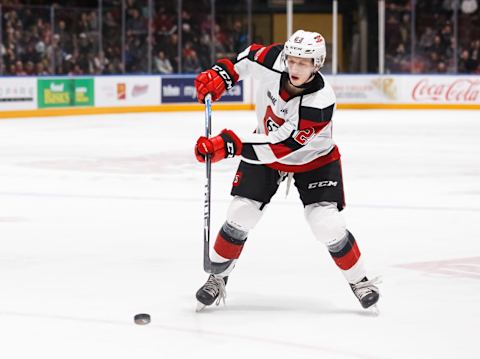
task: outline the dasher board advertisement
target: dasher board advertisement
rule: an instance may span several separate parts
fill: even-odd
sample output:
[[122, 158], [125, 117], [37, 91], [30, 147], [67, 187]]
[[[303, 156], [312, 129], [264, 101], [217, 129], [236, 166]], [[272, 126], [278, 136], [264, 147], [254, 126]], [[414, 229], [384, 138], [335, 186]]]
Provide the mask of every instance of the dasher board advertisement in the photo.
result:
[[458, 75], [454, 76], [436, 76], [406, 76], [402, 78], [401, 91], [398, 91], [404, 99], [409, 103], [440, 104], [463, 104], [480, 105], [480, 76], [462, 76]]
[[387, 103], [396, 102], [399, 100], [399, 96], [397, 92], [397, 80], [392, 76], [381, 77], [377, 75], [337, 75], [335, 76], [326, 76], [327, 80], [332, 86], [339, 104], [346, 103]]
[[387, 75], [382, 76], [376, 75], [347, 75], [325, 76], [332, 86], [337, 98], [337, 103], [357, 103], [416, 104], [430, 104], [480, 105], [480, 76], [470, 75]]
[[[162, 96], [161, 103], [198, 103], [196, 89], [194, 83], [195, 75], [191, 75], [187, 76], [174, 76], [162, 77]], [[240, 81], [231, 89], [223, 94], [219, 101], [220, 102], [244, 102], [244, 92], [243, 81]]]
[[69, 107], [90, 106], [94, 106], [94, 93], [93, 78], [82, 78], [52, 78], [38, 79], [37, 87], [38, 95], [38, 108], [50, 108]]
[[151, 105], [160, 105], [160, 81], [159, 76], [98, 76], [95, 81], [96, 106], [99, 107]]
[[2, 77], [0, 80], [0, 111], [21, 110], [36, 109], [37, 103], [36, 78], [18, 77]]

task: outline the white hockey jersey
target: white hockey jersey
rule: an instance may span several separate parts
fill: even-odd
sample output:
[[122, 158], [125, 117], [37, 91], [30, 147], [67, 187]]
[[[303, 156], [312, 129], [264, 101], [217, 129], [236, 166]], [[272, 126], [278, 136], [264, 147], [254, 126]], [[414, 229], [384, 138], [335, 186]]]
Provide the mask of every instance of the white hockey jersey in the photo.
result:
[[340, 155], [337, 147], [332, 140], [332, 117], [335, 110], [335, 95], [332, 88], [321, 74], [317, 73], [313, 79], [304, 90], [302, 94], [291, 97], [284, 88], [283, 84], [288, 80], [288, 73], [282, 72], [281, 55], [283, 44], [274, 44], [266, 47], [253, 44], [237, 56], [236, 60], [221, 59], [217, 64], [230, 74], [234, 83], [250, 76], [256, 81], [256, 95], [255, 102], [258, 125], [254, 133], [247, 135], [237, 134], [242, 141], [243, 145], [241, 156], [244, 161], [254, 164], [264, 164], [272, 168], [287, 172], [304, 172], [320, 167], [339, 159]]

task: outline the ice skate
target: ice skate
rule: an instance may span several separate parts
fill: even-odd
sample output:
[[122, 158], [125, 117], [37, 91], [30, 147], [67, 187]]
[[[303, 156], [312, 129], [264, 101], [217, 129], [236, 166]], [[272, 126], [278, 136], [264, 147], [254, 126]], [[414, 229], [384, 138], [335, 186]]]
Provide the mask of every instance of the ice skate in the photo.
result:
[[197, 291], [196, 295], [197, 303], [197, 307], [196, 311], [198, 312], [202, 310], [207, 306], [212, 305], [216, 300], [216, 305], [219, 305], [222, 300], [225, 304], [226, 290], [225, 286], [228, 280], [228, 277], [220, 278], [222, 277], [215, 277], [212, 273], [208, 279], [206, 283]]
[[350, 284], [350, 286], [355, 295], [358, 299], [363, 308], [372, 310], [372, 312], [378, 314], [378, 309], [376, 305], [379, 299], [379, 288], [374, 284], [378, 284], [380, 282], [378, 277], [369, 280], [365, 276], [361, 281], [355, 284]]

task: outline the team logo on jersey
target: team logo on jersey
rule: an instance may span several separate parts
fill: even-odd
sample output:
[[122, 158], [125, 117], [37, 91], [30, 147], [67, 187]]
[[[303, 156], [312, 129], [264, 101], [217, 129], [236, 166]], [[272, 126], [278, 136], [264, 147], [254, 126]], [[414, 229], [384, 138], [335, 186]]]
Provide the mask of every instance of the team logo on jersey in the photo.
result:
[[233, 181], [233, 185], [234, 187], [239, 186], [241, 179], [243, 175], [243, 173], [239, 171], [235, 174], [235, 176]]
[[280, 126], [276, 123], [275, 122], [271, 117], [268, 117], [266, 120], [265, 125], [269, 132], [276, 131]]
[[270, 132], [275, 131], [284, 124], [285, 120], [275, 115], [271, 107], [272, 106], [268, 106], [264, 117], [264, 128], [266, 135]]
[[313, 182], [308, 184], [308, 189], [312, 189], [326, 187], [335, 187], [339, 184], [338, 183], [337, 181], [324, 180], [324, 181]]

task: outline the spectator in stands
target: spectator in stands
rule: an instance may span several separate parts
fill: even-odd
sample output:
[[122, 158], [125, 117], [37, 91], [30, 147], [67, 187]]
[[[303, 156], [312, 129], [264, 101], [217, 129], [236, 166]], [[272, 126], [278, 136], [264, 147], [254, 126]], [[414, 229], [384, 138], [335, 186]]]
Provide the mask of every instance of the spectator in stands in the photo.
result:
[[169, 74], [173, 73], [173, 68], [171, 64], [169, 59], [166, 56], [164, 51], [159, 51], [157, 56], [156, 56], [154, 60], [155, 66], [155, 72], [162, 74]]
[[217, 55], [217, 57], [228, 57], [227, 53], [231, 51], [230, 50], [228, 46], [228, 40], [226, 32], [224, 31], [223, 30], [219, 24], [215, 24], [214, 31], [215, 36], [214, 41], [215, 52]]
[[45, 70], [45, 66], [43, 62], [38, 62], [36, 65], [36, 74], [39, 76], [45, 76], [50, 74]]
[[24, 69], [23, 62], [19, 60], [17, 60], [15, 64], [15, 75], [20, 76], [26, 76], [27, 74], [25, 70]]
[[77, 31], [81, 32], [82, 33], [87, 33], [91, 31], [90, 22], [88, 17], [88, 13], [84, 12], [82, 12], [80, 18], [80, 19], [77, 25]]
[[33, 62], [34, 61], [27, 61], [25, 67], [25, 72], [27, 76], [31, 76], [36, 74], [35, 70], [35, 66]]
[[444, 61], [440, 61], [437, 65], [436, 72], [440, 74], [444, 74], [447, 73], [447, 66]]
[[421, 49], [425, 52], [427, 52], [429, 48], [433, 46], [435, 34], [431, 26], [427, 26], [424, 31], [420, 37], [419, 45]]
[[66, 26], [66, 22], [64, 20], [60, 20], [58, 24], [58, 31], [55, 32], [59, 35], [59, 45], [63, 52], [67, 54], [72, 54], [74, 49], [74, 45], [73, 38], [71, 34], [68, 30]]
[[191, 43], [195, 42], [195, 36], [192, 31], [191, 26], [189, 23], [183, 23], [182, 26], [182, 37], [183, 43]]
[[[121, 39], [122, 17], [122, 0], [103, 0], [102, 35], [104, 55], [100, 53], [98, 33], [100, 20], [97, 8], [85, 9], [87, 3], [77, 0], [57, 3], [45, 0], [0, 0], [2, 7], [2, 39], [0, 49], [4, 74], [13, 75], [31, 71], [31, 61], [34, 66], [33, 73], [50, 74], [76, 73], [75, 64], [86, 73], [120, 73], [124, 71], [147, 72], [147, 36], [148, 24], [146, 16], [147, 0], [126, 0], [126, 21], [127, 39], [125, 56], [128, 64], [122, 64], [123, 59]], [[386, 71], [399, 72], [443, 71], [444, 65], [449, 73], [457, 71], [453, 66], [458, 62], [458, 73], [475, 73], [480, 71], [480, 18], [477, 0], [462, 1], [458, 17], [458, 31], [454, 32], [454, 14], [451, 0], [418, 0], [415, 4], [415, 34], [411, 32], [412, 0], [387, 0], [386, 5]], [[206, 67], [216, 59], [211, 59], [211, 46], [212, 42], [217, 57], [229, 55], [241, 51], [247, 42], [246, 26], [234, 11], [226, 16], [218, 15], [212, 19], [208, 5], [209, 1], [183, 1], [181, 16], [183, 27], [178, 29], [177, 1], [156, 0], [152, 27], [154, 36], [152, 44], [152, 71], [159, 71], [155, 62], [160, 51], [164, 53], [174, 71], [178, 71], [178, 51], [182, 52], [186, 43], [190, 42], [195, 54], [182, 61], [189, 72], [199, 61], [201, 69]], [[414, 53], [410, 55], [411, 39], [414, 34], [416, 45]], [[54, 4], [55, 24], [50, 24], [52, 4]], [[182, 46], [178, 46], [180, 30], [182, 34]], [[19, 72], [16, 65], [19, 60], [23, 65]], [[259, 35], [252, 34], [253, 41], [257, 41]], [[212, 23], [215, 31], [211, 40]], [[454, 37], [458, 34], [458, 45]], [[431, 57], [430, 52], [437, 53]]]
[[118, 35], [118, 30], [119, 32], [120, 27], [114, 16], [112, 11], [107, 11], [104, 16], [102, 26], [103, 24], [103, 32], [104, 38], [106, 41], [110, 41]]
[[174, 16], [171, 15], [173, 14], [167, 14], [165, 7], [160, 7], [157, 12], [157, 14], [154, 21], [154, 28], [161, 31], [162, 33], [169, 34], [169, 35], [174, 31], [176, 30], [177, 25], [176, 25]]
[[183, 72], [188, 73], [197, 73], [201, 71], [200, 62], [198, 58], [198, 56], [196, 52], [192, 47], [192, 43], [188, 42], [185, 47], [183, 51]]
[[429, 57], [428, 66], [426, 69], [427, 73], [435, 73], [439, 70], [438, 69], [437, 67], [439, 62], [441, 62], [441, 58], [439, 54], [436, 52], [430, 52]]
[[169, 59], [174, 69], [174, 72], [178, 71], [178, 65], [179, 61], [178, 56], [178, 36], [177, 34], [173, 34], [167, 38], [167, 44], [165, 48], [164, 48], [168, 59]]
[[409, 56], [406, 52], [405, 46], [403, 43], [399, 43], [396, 50], [395, 57], [388, 54], [387, 59], [387, 67], [391, 73], [397, 73], [404, 72], [409, 70]]
[[137, 35], [146, 34], [147, 30], [145, 19], [141, 16], [139, 10], [136, 8], [132, 8], [130, 11], [130, 17], [127, 21], [126, 27], [130, 32], [133, 35]]
[[478, 64], [475, 60], [470, 57], [470, 55], [469, 51], [465, 49], [461, 52], [460, 59], [458, 65], [458, 72], [461, 73], [473, 73], [476, 71]]
[[472, 60], [476, 62], [477, 64], [480, 63], [480, 40], [476, 40], [471, 42], [471, 53], [470, 55]]
[[98, 26], [97, 11], [95, 10], [91, 11], [90, 12], [88, 18], [90, 31], [94, 32], [95, 37], [96, 36], [98, 31]]
[[238, 53], [240, 52], [248, 46], [248, 37], [246, 32], [244, 31], [242, 23], [240, 20], [236, 20], [234, 23], [231, 36], [232, 40], [233, 48], [233, 52]]
[[201, 68], [208, 68], [214, 61], [211, 57], [211, 46], [210, 35], [205, 33], [200, 36], [199, 41], [198, 43], [197, 43], [195, 48], [201, 65]]
[[52, 43], [47, 46], [46, 53], [46, 57], [51, 60], [50, 65], [50, 70], [49, 68], [50, 73], [55, 74], [63, 74], [63, 62], [64, 58], [62, 50], [60, 47], [60, 36], [56, 33], [52, 38]]
[[446, 48], [443, 42], [442, 43], [442, 39], [439, 35], [435, 35], [433, 44], [428, 50], [428, 51], [433, 52], [437, 54], [439, 58], [443, 57], [444, 52], [445, 54]]

